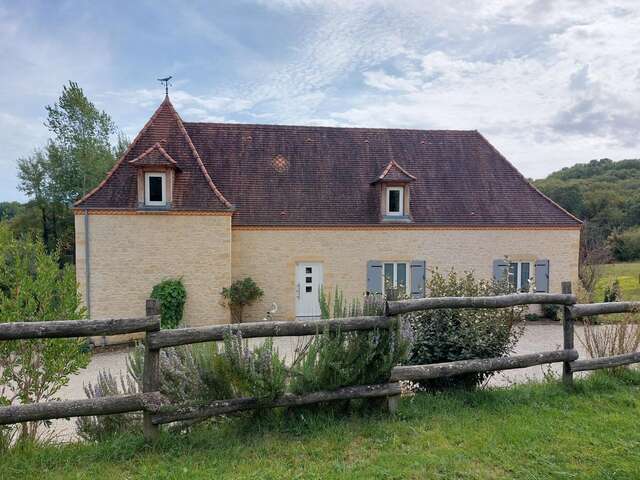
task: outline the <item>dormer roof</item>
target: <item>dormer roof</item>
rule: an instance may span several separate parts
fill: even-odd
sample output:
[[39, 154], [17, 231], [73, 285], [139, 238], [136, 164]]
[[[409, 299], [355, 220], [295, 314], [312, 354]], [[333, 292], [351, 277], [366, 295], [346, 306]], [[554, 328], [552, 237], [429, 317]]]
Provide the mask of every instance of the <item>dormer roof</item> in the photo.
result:
[[178, 168], [177, 163], [162, 147], [160, 142], [158, 142], [138, 156], [127, 163], [137, 167], [158, 167]]
[[383, 182], [406, 183], [412, 182], [416, 180], [416, 177], [412, 175], [399, 165], [392, 159], [384, 168], [379, 176], [375, 178], [372, 184]]

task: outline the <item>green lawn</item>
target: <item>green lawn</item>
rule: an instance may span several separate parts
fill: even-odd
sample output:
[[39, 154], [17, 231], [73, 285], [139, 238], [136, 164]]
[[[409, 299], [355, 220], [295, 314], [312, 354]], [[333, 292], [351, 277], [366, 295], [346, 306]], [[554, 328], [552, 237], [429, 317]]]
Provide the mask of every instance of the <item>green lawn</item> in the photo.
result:
[[602, 302], [605, 288], [617, 278], [619, 280], [624, 300], [640, 300], [640, 262], [632, 263], [620, 263], [608, 264], [604, 266], [604, 274], [602, 279], [600, 280], [596, 289], [596, 301]]
[[420, 478], [491, 479], [511, 478], [526, 479], [638, 479], [640, 474], [640, 372], [636, 371], [617, 378], [600, 374], [577, 383], [576, 391], [568, 393], [557, 383], [524, 385], [512, 388], [433, 395], [424, 394], [402, 400], [399, 414], [394, 418], [379, 413], [346, 417], [327, 413], [280, 414], [262, 418], [239, 418], [201, 427], [187, 434], [164, 435], [154, 448], [145, 447], [140, 436], [121, 437], [97, 445], [83, 444], [17, 449], [0, 458], [0, 478], [107, 479], [141, 478], [146, 479], [302, 479], [416, 479]]

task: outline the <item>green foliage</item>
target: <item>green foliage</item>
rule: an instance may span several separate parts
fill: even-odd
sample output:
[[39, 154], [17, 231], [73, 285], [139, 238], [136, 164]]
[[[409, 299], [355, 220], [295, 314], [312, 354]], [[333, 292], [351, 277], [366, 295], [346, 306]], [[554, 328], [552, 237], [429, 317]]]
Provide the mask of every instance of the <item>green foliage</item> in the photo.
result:
[[[572, 166], [553, 173], [546, 178], [534, 183], [540, 190], [573, 214], [586, 221], [586, 227], [583, 234], [585, 243], [589, 245], [601, 246], [606, 244], [608, 238], [640, 225], [640, 160], [625, 160], [617, 162], [607, 159], [602, 159]], [[629, 251], [624, 249], [613, 252], [618, 260], [640, 259], [640, 249], [636, 248]]]
[[[77, 417], [76, 422], [76, 430], [79, 437], [88, 441], [103, 441], [116, 434], [127, 432], [139, 431], [142, 427], [141, 414], [136, 412], [122, 414], [85, 417]], [[98, 377], [95, 383], [91, 382], [83, 386], [85, 394], [89, 399], [97, 399], [109, 396], [124, 394], [134, 394], [140, 391], [139, 384], [129, 376], [120, 375], [115, 376], [108, 369], [98, 372]]]
[[231, 311], [233, 323], [241, 323], [243, 308], [248, 305], [263, 297], [264, 293], [262, 289], [258, 286], [252, 278], [247, 277], [241, 280], [237, 280], [229, 287], [224, 287], [221, 292], [224, 301]]
[[397, 416], [391, 418], [385, 415], [339, 415], [335, 411], [319, 410], [252, 418], [241, 417], [195, 426], [187, 433], [163, 432], [157, 445], [146, 445], [140, 433], [119, 436], [100, 443], [70, 443], [15, 449], [2, 457], [2, 477], [9, 479], [55, 478], [62, 480], [100, 478], [227, 478], [238, 479], [341, 478], [364, 479], [392, 478], [475, 479], [637, 479], [639, 464], [637, 446], [640, 442], [638, 423], [640, 372], [628, 370], [621, 376], [602, 375], [599, 371], [585, 378], [577, 378], [575, 392], [569, 392], [558, 382], [545, 384], [529, 383], [508, 388], [491, 388], [480, 391], [457, 391], [418, 395], [402, 398]]
[[[15, 238], [5, 225], [0, 224], [0, 323], [29, 321], [80, 320], [85, 316], [76, 287], [74, 271], [69, 267], [59, 269], [57, 253], [47, 254], [42, 242]], [[0, 402], [9, 404], [18, 403], [33, 403], [55, 399], [58, 391], [67, 384], [70, 376], [88, 364], [90, 358], [81, 339], [43, 339], [39, 340], [21, 340], [0, 342]], [[37, 424], [23, 424], [20, 437], [35, 439], [37, 431]]]
[[299, 394], [323, 390], [332, 390], [346, 386], [376, 384], [387, 382], [392, 368], [406, 360], [409, 349], [409, 335], [398, 326], [388, 330], [377, 330], [361, 332], [325, 332], [314, 336], [305, 347], [302, 353], [292, 369], [291, 389], [293, 393]]
[[[521, 307], [499, 309], [439, 309], [417, 312], [409, 317], [414, 330], [415, 338], [408, 364], [428, 364], [479, 358], [489, 358], [502, 356], [511, 353], [523, 331], [521, 320], [523, 311]], [[466, 273], [460, 276], [452, 270], [447, 276], [434, 269], [427, 283], [427, 287], [432, 297], [453, 296], [488, 296], [506, 293], [508, 287], [502, 284], [475, 279], [472, 273]], [[442, 379], [430, 380], [422, 383], [423, 387], [430, 389], [439, 389], [452, 386], [474, 387], [489, 377], [490, 373], [473, 373]]]
[[[40, 212], [38, 216], [40, 232], [47, 249], [51, 251], [59, 247], [60, 242], [65, 246], [73, 243], [73, 216], [68, 207], [85, 193], [97, 186], [115, 162], [117, 154], [121, 153], [126, 140], [117, 131], [110, 117], [103, 111], [98, 110], [89, 100], [77, 83], [70, 82], [63, 87], [61, 96], [55, 104], [46, 107], [47, 115], [45, 125], [49, 130], [51, 137], [44, 148], [37, 149], [30, 157], [18, 159], [18, 177], [20, 181], [19, 189], [28, 195]], [[118, 136], [116, 144], [112, 146], [111, 141], [114, 136]]]
[[363, 297], [362, 303], [354, 298], [351, 302], [347, 302], [341, 290], [336, 286], [334, 293], [332, 298], [331, 293], [326, 293], [323, 287], [320, 288], [319, 295], [319, 302], [321, 314], [321, 318], [325, 319], [332, 318], [343, 318], [359, 316], [370, 316], [383, 315], [385, 303], [385, 298], [380, 295], [370, 295]]
[[153, 287], [150, 298], [159, 300], [161, 308], [161, 327], [167, 329], [172, 329], [177, 327], [180, 323], [182, 319], [187, 295], [182, 279], [166, 279]]
[[560, 320], [559, 316], [559, 312], [561, 307], [559, 305], [551, 304], [543, 304], [542, 307], [543, 316], [550, 320], [556, 321]]
[[606, 287], [604, 291], [603, 302], [615, 302], [621, 300], [621, 290], [619, 281], [616, 279]]
[[[403, 322], [390, 329], [359, 332], [325, 332], [315, 335], [300, 351], [292, 369], [291, 390], [295, 393], [303, 393], [321, 390], [330, 390], [350, 385], [361, 385], [382, 383], [388, 380], [392, 368], [406, 360], [412, 336], [409, 325]], [[382, 315], [384, 308], [384, 297], [373, 295], [365, 297], [362, 304], [356, 300], [348, 303], [340, 289], [336, 287], [333, 299], [321, 289], [319, 296], [322, 318], [341, 318], [368, 315]]]
[[621, 261], [630, 261], [640, 259], [640, 226], [638, 226], [627, 230], [619, 234], [613, 234], [610, 238], [611, 250], [615, 258]]
[[274, 346], [271, 338], [265, 339], [263, 343], [249, 350], [247, 340], [243, 341], [240, 332], [236, 334], [225, 334], [224, 345], [221, 361], [217, 362], [217, 371], [230, 383], [235, 397], [250, 396], [265, 401], [274, 399], [282, 395], [285, 391], [288, 374], [284, 361]]

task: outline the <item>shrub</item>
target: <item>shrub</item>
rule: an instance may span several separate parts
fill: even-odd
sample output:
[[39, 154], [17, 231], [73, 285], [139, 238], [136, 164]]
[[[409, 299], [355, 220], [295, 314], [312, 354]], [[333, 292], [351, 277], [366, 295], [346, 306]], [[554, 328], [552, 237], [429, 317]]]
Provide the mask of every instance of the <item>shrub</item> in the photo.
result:
[[615, 302], [621, 300], [621, 290], [619, 281], [620, 280], [616, 279], [605, 287], [603, 297], [603, 302]]
[[[422, 311], [409, 316], [414, 331], [415, 339], [408, 364], [427, 364], [479, 358], [499, 357], [511, 353], [523, 331], [522, 320], [523, 307], [500, 309], [439, 309]], [[472, 273], [466, 273], [459, 277], [453, 270], [446, 276], [434, 269], [427, 285], [432, 297], [450, 296], [485, 296], [502, 294], [508, 291], [508, 286], [504, 284], [475, 279]], [[428, 389], [439, 389], [451, 386], [475, 387], [489, 377], [492, 373], [473, 373], [453, 377], [422, 382], [422, 386]]]
[[619, 355], [636, 352], [640, 349], [640, 327], [637, 313], [625, 313], [617, 323], [602, 325], [598, 325], [586, 318], [582, 319], [584, 325], [582, 334], [578, 333], [578, 338], [589, 355], [593, 358]]
[[256, 284], [252, 278], [248, 277], [233, 282], [231, 286], [223, 288], [221, 294], [226, 305], [230, 308], [232, 320], [232, 323], [241, 323], [243, 311], [244, 307], [251, 304], [262, 297], [264, 293], [262, 289]]
[[[135, 412], [115, 415], [110, 415], [86, 417], [77, 417], [76, 422], [77, 432], [81, 439], [91, 441], [101, 441], [115, 434], [131, 431], [140, 430], [142, 425], [142, 417], [140, 413]], [[140, 391], [139, 384], [130, 376], [120, 375], [114, 376], [110, 371], [104, 370], [99, 372], [96, 384], [90, 383], [83, 385], [84, 392], [88, 399], [95, 399], [113, 395], [128, 394], [134, 394]]]
[[637, 226], [621, 233], [612, 235], [610, 239], [611, 250], [615, 258], [620, 261], [632, 261], [640, 259], [640, 226]]
[[543, 316], [550, 320], [556, 321], [560, 320], [559, 316], [560, 306], [555, 304], [543, 304], [542, 307]]
[[181, 323], [184, 310], [184, 305], [186, 301], [186, 290], [181, 279], [166, 279], [153, 287], [150, 298], [160, 300], [161, 314], [161, 328], [170, 329], [176, 328]]
[[527, 313], [524, 316], [525, 321], [534, 322], [541, 320], [541, 316], [535, 313]]
[[[19, 240], [13, 237], [6, 227], [0, 224], [0, 322], [47, 321], [64, 319], [79, 320], [86, 316], [77, 290], [73, 269], [69, 267], [59, 269], [59, 253], [47, 254], [42, 242], [25, 239]], [[55, 400], [57, 392], [69, 382], [69, 377], [88, 364], [90, 356], [85, 347], [85, 342], [79, 339], [37, 339], [0, 342], [0, 404], [31, 403]], [[38, 422], [20, 424], [20, 440], [37, 439]], [[12, 436], [11, 430], [5, 428], [3, 437]]]
[[230, 384], [234, 398], [247, 396], [255, 397], [263, 401], [272, 400], [285, 393], [288, 372], [285, 363], [274, 346], [272, 338], [265, 339], [263, 343], [252, 350], [249, 349], [247, 341], [243, 341], [241, 334], [239, 333], [226, 335], [224, 341], [224, 350], [219, 361], [216, 366], [216, 371]]
[[[406, 360], [412, 338], [410, 326], [405, 322], [399, 322], [395, 327], [388, 330], [378, 330], [362, 332], [324, 332], [311, 338], [298, 353], [292, 369], [291, 390], [298, 394], [320, 390], [330, 390], [350, 385], [358, 385], [382, 383], [388, 380], [392, 368]], [[347, 302], [340, 289], [336, 287], [333, 299], [321, 289], [319, 298], [322, 318], [340, 318], [367, 315], [381, 315], [384, 310], [384, 298], [379, 295], [365, 296], [362, 303], [357, 301]]]

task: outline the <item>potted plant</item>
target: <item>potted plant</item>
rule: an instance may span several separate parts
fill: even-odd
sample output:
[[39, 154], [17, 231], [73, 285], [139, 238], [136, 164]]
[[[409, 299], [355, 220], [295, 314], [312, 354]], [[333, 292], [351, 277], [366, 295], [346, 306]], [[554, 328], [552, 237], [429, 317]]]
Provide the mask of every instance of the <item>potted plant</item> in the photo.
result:
[[262, 289], [258, 286], [252, 278], [248, 277], [233, 282], [231, 286], [223, 288], [221, 294], [225, 303], [229, 308], [231, 312], [231, 317], [232, 323], [241, 323], [244, 307], [251, 304], [262, 297], [264, 293]]

